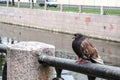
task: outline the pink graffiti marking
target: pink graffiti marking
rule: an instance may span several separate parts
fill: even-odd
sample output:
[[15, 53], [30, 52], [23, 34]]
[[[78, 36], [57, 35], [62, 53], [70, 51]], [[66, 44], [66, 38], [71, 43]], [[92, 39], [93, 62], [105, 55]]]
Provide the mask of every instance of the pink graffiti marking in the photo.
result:
[[114, 28], [113, 24], [110, 23], [109, 25], [109, 29], [111, 32]]
[[77, 20], [81, 17], [76, 16], [75, 19], [76, 20]]
[[110, 48], [108, 51], [109, 56], [110, 55], [112, 55], [112, 50]]
[[91, 18], [90, 17], [86, 17], [85, 20], [86, 25], [89, 25], [90, 21], [91, 23]]

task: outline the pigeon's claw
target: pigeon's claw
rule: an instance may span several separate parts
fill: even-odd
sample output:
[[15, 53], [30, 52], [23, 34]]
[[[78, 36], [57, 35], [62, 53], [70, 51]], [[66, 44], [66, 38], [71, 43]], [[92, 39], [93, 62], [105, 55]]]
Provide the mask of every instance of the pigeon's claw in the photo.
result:
[[82, 64], [88, 63], [90, 61], [83, 59], [79, 59], [75, 62], [77, 63]]

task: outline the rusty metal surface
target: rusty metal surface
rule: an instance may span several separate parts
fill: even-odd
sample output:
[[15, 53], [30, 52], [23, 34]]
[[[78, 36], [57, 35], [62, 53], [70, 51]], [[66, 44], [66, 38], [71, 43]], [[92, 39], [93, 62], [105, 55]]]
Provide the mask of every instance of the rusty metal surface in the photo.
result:
[[77, 61], [73, 60], [60, 58], [48, 56], [46, 55], [42, 55], [40, 56], [39, 57], [39, 61], [41, 61], [48, 65], [55, 67], [57, 67], [63, 69], [69, 70], [81, 73], [90, 75], [103, 78], [109, 79], [120, 80], [120, 68], [118, 67], [111, 66], [98, 64], [89, 63], [83, 64], [79, 64], [75, 62]]

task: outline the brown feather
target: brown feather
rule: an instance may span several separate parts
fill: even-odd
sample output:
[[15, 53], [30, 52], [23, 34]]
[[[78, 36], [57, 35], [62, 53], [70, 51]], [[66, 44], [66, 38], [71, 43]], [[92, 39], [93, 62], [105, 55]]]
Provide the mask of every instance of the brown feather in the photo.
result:
[[84, 46], [80, 46], [82, 47], [84, 51], [83, 52], [87, 57], [96, 58], [98, 58], [98, 53], [95, 47], [91, 44], [87, 38], [80, 44]]

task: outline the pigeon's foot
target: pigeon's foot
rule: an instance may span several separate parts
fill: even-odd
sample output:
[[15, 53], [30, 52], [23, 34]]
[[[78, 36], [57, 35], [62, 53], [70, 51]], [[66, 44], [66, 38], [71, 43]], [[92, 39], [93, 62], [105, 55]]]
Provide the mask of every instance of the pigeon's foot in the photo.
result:
[[57, 78], [53, 78], [52, 80], [65, 80], [63, 78], [55, 77]]
[[83, 59], [79, 59], [75, 62], [77, 63], [82, 64], [88, 63], [90, 61]]

